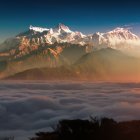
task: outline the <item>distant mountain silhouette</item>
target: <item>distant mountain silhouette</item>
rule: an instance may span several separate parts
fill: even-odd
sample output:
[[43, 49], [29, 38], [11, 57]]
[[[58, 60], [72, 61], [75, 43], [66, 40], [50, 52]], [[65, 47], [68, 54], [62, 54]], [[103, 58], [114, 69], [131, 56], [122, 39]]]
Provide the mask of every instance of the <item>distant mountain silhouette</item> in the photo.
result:
[[98, 50], [91, 53], [89, 53], [83, 56], [76, 62], [74, 67], [75, 69], [75, 71], [77, 71], [83, 75], [81, 76], [87, 77], [90, 79], [116, 79], [120, 77], [126, 79], [126, 77], [136, 76], [140, 75], [140, 59], [138, 58], [132, 57], [125, 54], [120, 51], [109, 48], [105, 48], [105, 49]]
[[78, 79], [78, 75], [74, 72], [72, 70], [70, 67], [66, 67], [62, 66], [58, 68], [38, 68], [27, 70], [23, 72], [18, 73], [12, 76], [6, 78], [6, 79], [21, 80], [61, 80], [74, 79]]

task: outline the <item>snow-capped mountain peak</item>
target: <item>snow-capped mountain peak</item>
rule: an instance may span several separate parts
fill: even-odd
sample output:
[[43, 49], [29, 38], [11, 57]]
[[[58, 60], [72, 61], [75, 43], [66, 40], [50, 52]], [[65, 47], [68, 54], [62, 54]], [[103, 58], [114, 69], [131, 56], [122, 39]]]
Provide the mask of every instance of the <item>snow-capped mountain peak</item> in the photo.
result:
[[107, 33], [116, 33], [125, 32], [129, 32], [129, 29], [128, 28], [124, 28], [118, 27], [113, 30]]
[[113, 30], [106, 33], [107, 36], [110, 36], [119, 38], [127, 40], [138, 40], [139, 38], [139, 37], [131, 32], [129, 28], [122, 28], [118, 27]]
[[9, 50], [13, 52], [19, 50], [20, 52], [19, 56], [29, 54], [30, 51], [36, 50], [41, 46], [47, 46], [47, 44], [52, 44], [56, 43], [60, 44], [61, 43], [78, 44], [87, 47], [85, 48], [93, 52], [94, 48], [102, 49], [101, 48], [109, 47], [120, 50], [134, 48], [139, 48], [140, 44], [140, 38], [136, 35], [131, 32], [128, 28], [119, 28], [119, 27], [111, 31], [104, 33], [97, 32], [93, 34], [89, 35], [85, 35], [80, 32], [75, 31], [71, 31], [68, 26], [65, 25], [60, 23], [59, 25], [54, 28], [50, 28], [50, 29], [41, 27], [31, 26], [28, 28], [30, 29], [25, 32], [21, 33], [14, 38], [9, 41], [5, 41], [4, 43], [0, 45], [0, 50], [5, 51], [5, 50]]
[[72, 32], [69, 28], [69, 27], [61, 23], [59, 23], [56, 27], [55, 29], [60, 31], [61, 30], [67, 33], [71, 33]]
[[29, 30], [34, 30], [32, 31], [40, 32], [49, 31], [49, 29], [47, 28], [35, 27], [31, 25], [30, 24]]

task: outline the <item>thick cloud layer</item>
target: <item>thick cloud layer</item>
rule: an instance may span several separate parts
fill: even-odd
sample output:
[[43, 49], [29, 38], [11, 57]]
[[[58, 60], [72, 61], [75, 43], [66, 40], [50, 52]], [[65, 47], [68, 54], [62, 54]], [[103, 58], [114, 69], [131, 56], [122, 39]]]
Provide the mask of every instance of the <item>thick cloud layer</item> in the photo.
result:
[[108, 117], [112, 117], [118, 121], [125, 120], [140, 119], [140, 112], [139, 114], [140, 106], [140, 83], [110, 83], [100, 82], [96, 83], [78, 82], [65, 82], [67, 81], [59, 82], [18, 82], [12, 81], [8, 82], [3, 80], [0, 84], [0, 137], [9, 136], [15, 136], [16, 139], [25, 140], [29, 137], [33, 136], [34, 133], [40, 131], [52, 130], [60, 119], [74, 119], [78, 118], [83, 119], [87, 119], [91, 116], [96, 116], [101, 117], [105, 116]]

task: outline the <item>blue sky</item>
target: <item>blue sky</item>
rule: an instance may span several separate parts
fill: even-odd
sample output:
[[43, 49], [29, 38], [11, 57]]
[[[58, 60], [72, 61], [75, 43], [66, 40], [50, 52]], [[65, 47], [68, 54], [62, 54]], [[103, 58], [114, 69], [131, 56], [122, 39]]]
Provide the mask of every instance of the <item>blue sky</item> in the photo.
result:
[[140, 14], [139, 2], [135, 0], [131, 1], [120, 0], [116, 1], [98, 0], [61, 0], [9, 0], [1, 0], [0, 3], [0, 42], [21, 32], [27, 30], [29, 25], [41, 26], [46, 27], [52, 27], [59, 23], [63, 23], [68, 26], [73, 30], [81, 31], [86, 34], [91, 33], [98, 31], [104, 32], [112, 29], [119, 26], [123, 27], [125, 25], [134, 27], [134, 32], [140, 35], [140, 18], [139, 14]]

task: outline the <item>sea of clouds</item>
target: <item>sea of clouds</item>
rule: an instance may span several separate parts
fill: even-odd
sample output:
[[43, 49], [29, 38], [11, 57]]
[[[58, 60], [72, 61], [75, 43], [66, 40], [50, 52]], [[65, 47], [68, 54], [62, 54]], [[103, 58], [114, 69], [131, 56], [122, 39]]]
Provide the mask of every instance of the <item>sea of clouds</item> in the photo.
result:
[[26, 140], [30, 137], [33, 136], [35, 132], [42, 131], [50, 131], [54, 129], [58, 121], [64, 119], [78, 119], [76, 118], [84, 119], [88, 119], [92, 116], [104, 117], [109, 117], [113, 118], [118, 121], [127, 120], [140, 119], [140, 83], [122, 83], [100, 82], [69, 82], [65, 81], [53, 82], [31, 82], [15, 81], [1, 81], [0, 84], [0, 138], [7, 136], [15, 136], [15, 140]]

